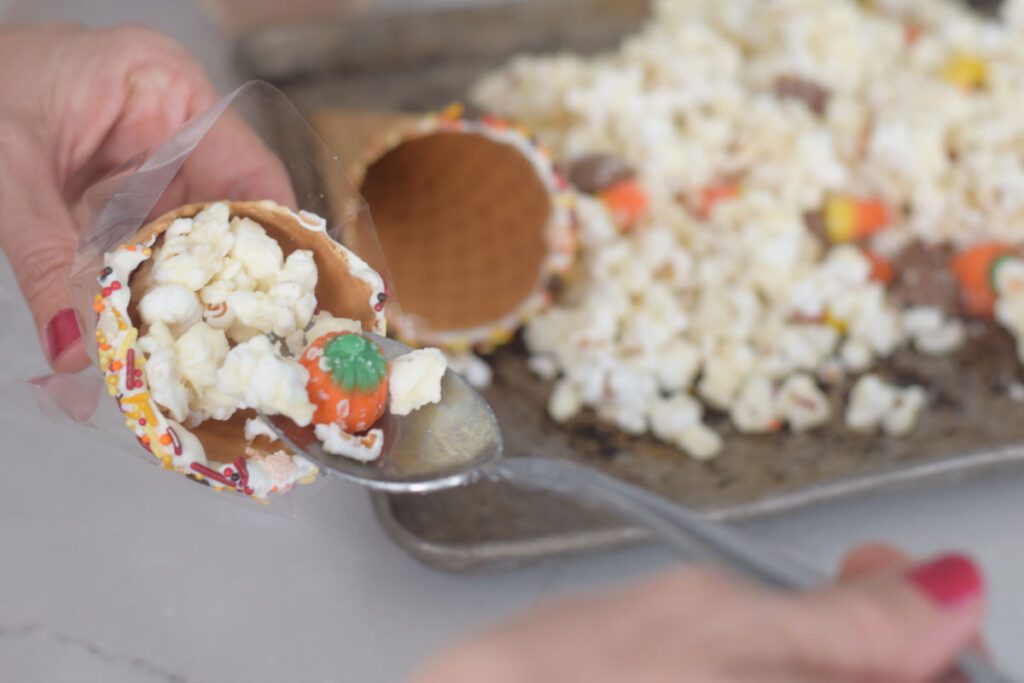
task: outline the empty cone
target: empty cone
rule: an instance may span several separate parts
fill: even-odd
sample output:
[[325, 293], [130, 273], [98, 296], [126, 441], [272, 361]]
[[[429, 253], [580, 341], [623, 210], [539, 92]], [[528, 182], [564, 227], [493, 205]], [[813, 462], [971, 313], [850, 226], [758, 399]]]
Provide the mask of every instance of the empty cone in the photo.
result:
[[[571, 190], [556, 171], [549, 154], [521, 129], [495, 118], [460, 119], [457, 112], [424, 116], [376, 112], [336, 110], [319, 112], [312, 118], [315, 127], [341, 162], [341, 168], [365, 201], [380, 240], [399, 306], [389, 310], [389, 322], [400, 337], [413, 343], [438, 345], [455, 350], [471, 347], [488, 349], [507, 340], [522, 323], [546, 304], [549, 280], [570, 265], [575, 245]], [[344, 238], [358, 252], [371, 253], [358, 245], [359, 231]], [[342, 177], [334, 185], [347, 188]], [[339, 194], [332, 201], [346, 201]], [[370, 263], [381, 271], [383, 264]]]

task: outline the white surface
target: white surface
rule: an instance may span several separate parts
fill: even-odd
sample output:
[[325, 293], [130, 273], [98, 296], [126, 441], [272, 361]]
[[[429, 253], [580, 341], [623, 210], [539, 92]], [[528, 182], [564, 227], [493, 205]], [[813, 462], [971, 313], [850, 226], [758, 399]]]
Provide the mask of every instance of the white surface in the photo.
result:
[[[160, 470], [127, 448], [127, 431], [118, 437], [44, 417], [17, 380], [45, 372], [46, 367], [10, 270], [4, 262], [0, 269], [0, 431], [5, 436], [0, 462], [0, 658], [4, 681], [188, 682], [203, 681], [397, 681], [424, 657], [458, 633], [559, 592], [615, 582], [673, 565], [672, 557], [654, 547], [551, 563], [503, 575], [447, 576], [422, 567], [389, 542], [376, 525], [363, 491], [332, 481], [294, 517], [246, 507]], [[1020, 582], [1024, 558], [1024, 470], [1018, 468], [1000, 476], [817, 508], [750, 527], [761, 538], [787, 545], [823, 567], [831, 567], [844, 548], [861, 539], [889, 539], [921, 554], [962, 547], [980, 559], [989, 577], [993, 599], [987, 632], [998, 658], [1012, 671], [1024, 677], [1024, 653], [1018, 645], [1024, 626], [1024, 594]], [[14, 3], [18, 18], [69, 17], [102, 24], [116, 19], [146, 20], [197, 47], [221, 88], [232, 85], [226, 50], [186, 2], [47, 1]]]

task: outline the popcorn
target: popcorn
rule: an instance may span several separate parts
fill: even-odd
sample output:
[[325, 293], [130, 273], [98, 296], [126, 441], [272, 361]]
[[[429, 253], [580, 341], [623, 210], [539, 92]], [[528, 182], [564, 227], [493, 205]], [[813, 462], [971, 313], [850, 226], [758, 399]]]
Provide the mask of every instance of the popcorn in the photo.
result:
[[873, 431], [880, 428], [889, 436], [903, 436], [912, 431], [921, 413], [927, 404], [927, 392], [919, 386], [913, 386], [901, 389], [886, 383], [875, 374], [867, 374], [860, 378], [851, 392], [850, 400], [845, 419], [847, 426], [858, 431]]
[[799, 433], [814, 429], [826, 423], [830, 417], [831, 409], [828, 399], [810, 376], [801, 373], [788, 377], [780, 389], [778, 396], [778, 412], [793, 431]]
[[700, 424], [703, 410], [699, 401], [684, 393], [677, 393], [665, 398], [659, 396], [652, 399], [648, 408], [648, 414], [652, 432], [657, 438], [670, 443], [679, 442], [690, 428]]
[[730, 416], [735, 427], [742, 433], [764, 433], [776, 430], [780, 425], [777, 415], [777, 408], [772, 383], [768, 378], [754, 376], [746, 381], [731, 409]]
[[697, 460], [706, 460], [710, 459], [719, 453], [722, 447], [722, 438], [713, 430], [703, 424], [698, 423], [684, 430], [676, 442], [679, 447]]
[[250, 442], [259, 436], [263, 436], [272, 441], [278, 441], [278, 436], [262, 419], [255, 417], [246, 420], [244, 428], [244, 436], [245, 440]]
[[908, 335], [912, 340], [915, 347], [921, 352], [929, 355], [940, 356], [947, 355], [961, 346], [965, 338], [965, 330], [963, 325], [959, 320], [946, 318], [939, 308], [922, 306], [908, 309], [903, 314], [903, 323]]
[[263, 287], [270, 287], [277, 278], [283, 264], [283, 253], [277, 241], [267, 235], [263, 227], [250, 219], [236, 217], [231, 220], [231, 228], [235, 235], [234, 244], [228, 255], [243, 264], [245, 271]]
[[[632, 434], [647, 431], [694, 454], [718, 450], [706, 426], [693, 427], [688, 448], [668, 425], [664, 405], [695, 384], [699, 402], [728, 413], [738, 430], [771, 430], [776, 420], [799, 432], [826, 423], [832, 407], [813, 378], [836, 383], [909, 345], [922, 354], [947, 355], [965, 342], [963, 322], [890, 295], [875, 265], [911, 244], [969, 247], [995, 242], [1017, 250], [1024, 241], [1024, 134], [1020, 36], [1024, 1], [1007, 0], [1005, 27], [981, 21], [954, 3], [858, 2], [660, 0], [648, 25], [613, 52], [593, 58], [565, 55], [520, 57], [475, 85], [472, 98], [484, 109], [526, 123], [556, 156], [573, 161], [599, 153], [610, 168], [629, 169], [628, 178], [644, 199], [644, 212], [631, 212], [629, 231], [617, 230], [615, 217], [597, 197], [583, 195], [577, 209], [582, 248], [578, 268], [552, 308], [528, 323], [524, 337], [535, 373], [556, 385], [548, 410], [562, 420], [588, 407]], [[1024, 360], [1024, 262], [1002, 251], [971, 275], [980, 306], [1015, 333]], [[921, 391], [893, 388], [875, 377], [851, 392], [846, 418], [858, 427], [902, 434], [925, 406]], [[621, 387], [627, 369], [638, 389]]]
[[557, 382], [548, 400], [548, 412], [552, 419], [560, 423], [566, 422], [576, 416], [583, 407], [583, 400], [578, 388], [572, 383], [566, 380]]
[[187, 329], [200, 320], [202, 316], [199, 300], [193, 291], [179, 284], [160, 284], [148, 290], [139, 302], [139, 313], [144, 323], [151, 325], [157, 322], [162, 322], [172, 328]]
[[282, 358], [276, 354], [271, 342], [264, 336], [257, 336], [246, 342], [237, 345], [228, 351], [221, 366], [216, 373], [216, 389], [237, 401], [240, 407], [255, 409], [263, 413], [285, 415], [300, 426], [309, 425], [315, 408], [308, 398], [306, 391], [308, 373], [298, 362]]
[[383, 432], [379, 429], [372, 429], [363, 435], [350, 434], [342, 430], [336, 422], [328, 424], [317, 424], [314, 428], [315, 437], [322, 443], [323, 448], [326, 452], [365, 462], [371, 462], [379, 458], [382, 451], [384, 441]]
[[174, 348], [178, 362], [178, 369], [181, 376], [190, 386], [194, 396], [200, 395], [206, 388], [214, 384], [216, 373], [228, 352], [228, 341], [223, 331], [199, 321], [175, 341]]
[[447, 367], [447, 362], [443, 353], [434, 347], [412, 351], [392, 360], [390, 364], [389, 393], [389, 410], [394, 415], [406, 415], [428, 404], [439, 402], [441, 397], [441, 382]]

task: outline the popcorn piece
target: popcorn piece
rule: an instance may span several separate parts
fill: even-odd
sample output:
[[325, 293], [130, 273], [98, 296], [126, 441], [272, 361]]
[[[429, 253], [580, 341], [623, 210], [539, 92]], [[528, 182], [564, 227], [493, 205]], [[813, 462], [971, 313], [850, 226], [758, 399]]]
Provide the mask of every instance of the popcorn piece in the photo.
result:
[[665, 345], [658, 354], [658, 360], [655, 367], [655, 376], [660, 387], [666, 391], [677, 391], [689, 388], [692, 384], [700, 368], [700, 354], [696, 348], [682, 339], [676, 339]]
[[338, 318], [324, 312], [322, 312], [313, 317], [311, 325], [304, 333], [305, 341], [305, 346], [328, 333], [361, 333], [361, 324], [357, 321], [345, 318]]
[[[556, 360], [549, 355], [543, 354], [538, 354], [530, 357], [528, 361], [528, 366], [533, 373], [543, 380], [548, 381], [554, 380], [559, 375], [559, 367]], [[453, 357], [448, 353], [449, 367], [458, 372], [453, 364]]]
[[201, 319], [202, 313], [199, 301], [194, 292], [182, 285], [174, 283], [158, 285], [148, 290], [139, 302], [139, 312], [143, 322], [149, 325], [159, 322], [166, 324], [170, 329], [187, 329]]
[[648, 409], [648, 414], [652, 432], [657, 438], [669, 443], [678, 443], [689, 428], [699, 424], [702, 416], [702, 406], [697, 400], [685, 393], [676, 393], [667, 398], [655, 397], [651, 402]]
[[905, 311], [903, 315], [904, 328], [918, 350], [928, 355], [941, 356], [952, 352], [961, 346], [965, 338], [965, 332], [963, 324], [959, 321], [954, 319], [947, 319], [939, 309], [934, 307], [915, 307]]
[[919, 386], [912, 386], [898, 392], [894, 406], [885, 416], [882, 423], [884, 431], [891, 436], [904, 436], [913, 430], [921, 413], [927, 405], [927, 392]]
[[428, 404], [440, 402], [441, 396], [441, 381], [447, 367], [447, 362], [443, 353], [434, 347], [410, 352], [391, 361], [389, 387], [390, 398], [389, 407], [391, 413], [398, 415], [406, 415]]
[[275, 352], [271, 343], [266, 337], [258, 336], [229, 350], [222, 365], [216, 374], [216, 389], [240, 402], [241, 407], [251, 408], [269, 414], [279, 414], [287, 416], [300, 426], [309, 425], [315, 408], [307, 397], [306, 386], [309, 376], [307, 371], [297, 362], [281, 358]]
[[208, 387], [214, 385], [216, 373], [228, 351], [228, 341], [223, 331], [212, 327], [200, 321], [194, 325], [177, 340], [174, 347], [178, 362], [178, 369], [181, 376], [190, 386], [194, 395], [199, 395]]
[[864, 342], [854, 339], [848, 339], [842, 346], [840, 352], [840, 357], [844, 367], [848, 370], [855, 373], [862, 372], [869, 368], [873, 359], [871, 350]]
[[814, 429], [826, 423], [830, 417], [831, 409], [828, 399], [811, 377], [805, 374], [797, 374], [788, 378], [781, 387], [778, 397], [778, 410], [794, 432], [800, 433]]
[[706, 360], [703, 375], [698, 387], [699, 394], [708, 404], [716, 408], [725, 409], [730, 406], [746, 375], [753, 365], [754, 356], [749, 347], [733, 345], [723, 348]]
[[176, 219], [164, 234], [163, 244], [154, 258], [152, 276], [155, 282], [164, 284], [175, 283], [180, 284], [192, 291], [197, 291], [209, 282], [220, 269], [221, 261], [231, 248], [235, 237], [230, 232], [227, 218], [229, 210], [226, 204], [218, 203], [206, 208], [193, 219], [184, 218]]
[[846, 426], [858, 431], [873, 431], [881, 423], [885, 416], [895, 405], [897, 397], [895, 389], [883, 381], [876, 374], [866, 374], [859, 379], [852, 389], [845, 418]]
[[709, 460], [720, 452], [722, 447], [722, 439], [717, 433], [702, 423], [698, 423], [684, 430], [677, 441], [677, 445], [692, 457], [698, 460]]
[[903, 436], [912, 431], [921, 413], [927, 404], [927, 392], [921, 387], [913, 386], [902, 389], [886, 383], [873, 373], [862, 377], [853, 388], [846, 416], [846, 423], [850, 428], [860, 431], [872, 431], [880, 427], [890, 436]]
[[272, 441], [278, 441], [278, 436], [261, 418], [255, 417], [246, 420], [244, 430], [244, 436], [246, 440], [250, 442], [259, 436], [263, 436]]
[[752, 377], [746, 381], [730, 411], [731, 420], [737, 429], [742, 433], [764, 433], [777, 430], [779, 425], [773, 387], [771, 381], [763, 377]]
[[270, 287], [277, 278], [283, 264], [283, 255], [280, 245], [272, 238], [267, 235], [263, 227], [251, 219], [236, 217], [231, 220], [231, 227], [235, 235], [235, 240], [229, 255], [241, 263], [248, 274], [264, 287]]
[[380, 456], [384, 442], [383, 433], [380, 429], [372, 429], [363, 435], [354, 435], [343, 431], [337, 423], [315, 425], [314, 430], [316, 438], [321, 441], [325, 451], [363, 462], [372, 462]]
[[582, 408], [582, 398], [577, 388], [570, 381], [562, 380], [556, 384], [548, 400], [547, 409], [549, 416], [557, 422], [562, 423], [567, 421], [578, 415]]

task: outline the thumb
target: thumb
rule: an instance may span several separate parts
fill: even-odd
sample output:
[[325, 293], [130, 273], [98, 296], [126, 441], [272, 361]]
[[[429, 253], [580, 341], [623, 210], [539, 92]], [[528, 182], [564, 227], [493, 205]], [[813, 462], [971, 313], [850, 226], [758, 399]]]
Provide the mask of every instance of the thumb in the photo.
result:
[[790, 641], [786, 646], [803, 668], [847, 679], [870, 681], [930, 681], [950, 668], [957, 654], [979, 630], [983, 608], [983, 579], [975, 564], [963, 555], [951, 554], [903, 571], [893, 571], [833, 587], [797, 598], [783, 629]]
[[[68, 277], [78, 243], [78, 234], [54, 181], [42, 182], [46, 175], [32, 174], [29, 168], [19, 168], [15, 175], [8, 175], [11, 192], [4, 193], [0, 231], [0, 246], [6, 253], [34, 319], [41, 345], [52, 368], [59, 372], [75, 372], [84, 368], [89, 363], [81, 333], [72, 305]], [[15, 179], [30, 183], [31, 191]]]

